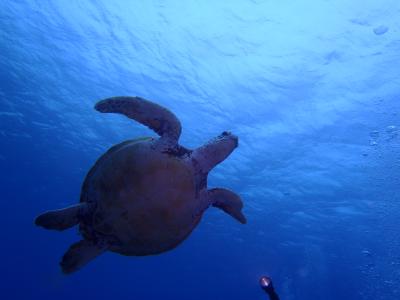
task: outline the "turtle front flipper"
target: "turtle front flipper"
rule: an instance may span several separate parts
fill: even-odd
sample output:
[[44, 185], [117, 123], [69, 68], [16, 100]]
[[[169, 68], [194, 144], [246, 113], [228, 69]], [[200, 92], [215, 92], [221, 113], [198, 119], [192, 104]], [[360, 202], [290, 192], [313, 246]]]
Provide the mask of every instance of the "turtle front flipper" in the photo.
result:
[[82, 240], [70, 246], [69, 250], [65, 253], [60, 263], [63, 273], [68, 274], [72, 273], [78, 270], [92, 260], [107, 250], [107, 247], [98, 245], [88, 240]]
[[38, 216], [35, 220], [35, 224], [44, 228], [54, 230], [63, 230], [67, 229], [76, 225], [80, 222], [81, 217], [86, 213], [87, 207], [87, 203], [81, 203], [62, 209], [50, 211], [44, 213]]
[[120, 113], [148, 127], [156, 132], [162, 139], [172, 145], [176, 145], [181, 133], [181, 126], [180, 122], [174, 114], [165, 108], [157, 104], [139, 97], [134, 97], [122, 96], [120, 97], [114, 97], [105, 99], [100, 101], [95, 105], [95, 109], [104, 113]]
[[241, 211], [243, 207], [243, 204], [239, 196], [233, 192], [229, 190], [221, 188], [215, 188], [207, 191], [209, 200], [212, 205], [213, 206], [221, 209], [243, 224], [247, 222], [245, 217]]

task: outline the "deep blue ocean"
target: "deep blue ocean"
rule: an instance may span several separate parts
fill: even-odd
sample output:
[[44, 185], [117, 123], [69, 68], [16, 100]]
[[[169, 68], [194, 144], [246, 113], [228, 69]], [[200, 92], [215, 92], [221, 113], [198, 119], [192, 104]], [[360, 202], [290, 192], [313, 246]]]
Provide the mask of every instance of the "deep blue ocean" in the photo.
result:
[[[109, 299], [255, 300], [268, 299], [257, 283], [261, 275], [270, 275], [282, 300], [400, 300], [400, 2], [396, 0], [236, 0], [231, 1], [131, 0], [70, 0], [0, 0], [0, 259], [0, 299]], [[78, 203], [83, 178], [98, 157], [114, 144], [140, 136], [157, 136], [152, 130], [121, 115], [99, 113], [93, 107], [100, 99], [122, 95], [143, 97], [168, 108], [180, 119], [183, 129], [180, 144], [193, 149], [226, 130], [239, 136], [239, 147], [209, 175], [209, 187], [226, 187], [242, 196], [248, 223], [244, 226], [217, 208], [208, 209], [199, 225], [185, 242], [174, 250], [157, 256], [127, 257], [109, 252], [100, 256], [72, 275], [62, 275], [59, 266], [60, 258], [72, 243], [80, 239], [77, 227], [63, 232], [48, 231], [34, 225], [34, 218], [44, 211]]]

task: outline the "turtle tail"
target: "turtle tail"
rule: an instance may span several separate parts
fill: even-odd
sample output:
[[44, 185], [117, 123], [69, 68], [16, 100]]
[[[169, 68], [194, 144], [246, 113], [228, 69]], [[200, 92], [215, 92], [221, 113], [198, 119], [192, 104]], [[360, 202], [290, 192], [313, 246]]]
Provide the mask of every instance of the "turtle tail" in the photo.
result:
[[82, 203], [62, 209], [50, 211], [44, 213], [38, 216], [35, 220], [35, 224], [50, 230], [57, 230], [61, 231], [67, 229], [76, 225], [80, 222], [81, 217], [86, 207], [86, 203]]

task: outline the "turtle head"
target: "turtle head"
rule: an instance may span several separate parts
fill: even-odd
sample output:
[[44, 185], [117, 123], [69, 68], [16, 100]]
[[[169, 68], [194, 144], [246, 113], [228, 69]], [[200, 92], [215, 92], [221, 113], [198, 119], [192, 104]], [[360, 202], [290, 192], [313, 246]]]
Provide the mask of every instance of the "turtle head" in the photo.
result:
[[229, 153], [233, 151], [238, 145], [238, 137], [235, 135], [228, 131], [224, 131], [216, 138], [215, 142], [220, 143], [221, 143], [224, 148], [226, 148], [231, 149]]
[[221, 162], [227, 158], [238, 145], [238, 137], [229, 132], [224, 131], [223, 133], [209, 141], [209, 142], [194, 151], [192, 156], [196, 162], [199, 166], [203, 173], [207, 173], [214, 167]]

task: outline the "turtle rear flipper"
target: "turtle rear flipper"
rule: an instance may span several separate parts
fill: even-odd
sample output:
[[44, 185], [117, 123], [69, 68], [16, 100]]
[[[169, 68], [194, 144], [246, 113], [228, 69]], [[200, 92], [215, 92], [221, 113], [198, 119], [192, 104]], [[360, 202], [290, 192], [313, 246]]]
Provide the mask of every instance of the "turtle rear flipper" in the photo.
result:
[[44, 228], [54, 230], [64, 230], [74, 226], [78, 224], [82, 215], [84, 214], [87, 206], [86, 203], [81, 203], [62, 209], [50, 211], [44, 213], [38, 216], [35, 221], [35, 224]]
[[245, 217], [242, 213], [243, 204], [239, 196], [233, 192], [229, 190], [221, 188], [215, 188], [208, 191], [208, 197], [212, 205], [213, 206], [221, 209], [243, 224], [247, 222]]
[[72, 273], [76, 271], [93, 259], [107, 250], [107, 247], [97, 245], [91, 241], [87, 240], [82, 240], [70, 246], [69, 250], [65, 253], [60, 263], [60, 265], [64, 274], [68, 274]]
[[172, 146], [176, 145], [181, 133], [181, 126], [180, 122], [174, 114], [165, 108], [155, 103], [139, 97], [119, 96], [121, 97], [114, 97], [105, 99], [100, 101], [95, 105], [95, 109], [104, 113], [120, 113], [148, 127], [156, 132], [165, 141]]

